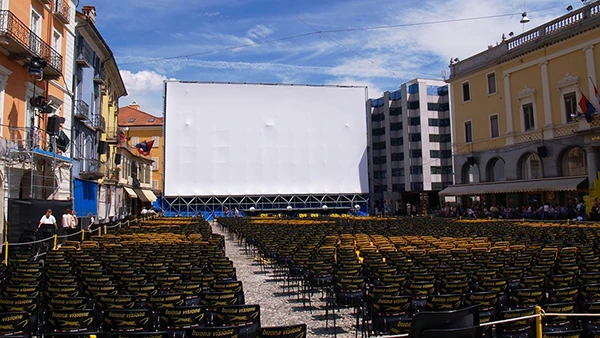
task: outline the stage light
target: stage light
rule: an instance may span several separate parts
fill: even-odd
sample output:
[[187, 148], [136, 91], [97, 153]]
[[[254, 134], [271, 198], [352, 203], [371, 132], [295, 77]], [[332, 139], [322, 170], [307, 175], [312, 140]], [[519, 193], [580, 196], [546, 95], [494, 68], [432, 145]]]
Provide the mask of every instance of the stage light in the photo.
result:
[[292, 206], [289, 205], [285, 208], [289, 211], [291, 211], [293, 209]]
[[527, 13], [525, 12], [523, 12], [522, 15], [522, 19], [520, 21], [521, 24], [529, 23], [530, 21], [531, 20], [527, 17]]
[[573, 10], [573, 6], [571, 5], [570, 5], [565, 9], [568, 11], [572, 11]]
[[43, 76], [43, 69], [47, 66], [47, 62], [43, 59], [38, 57], [33, 57], [35, 58], [32, 58], [29, 64], [28, 70], [28, 74], [41, 79]]
[[357, 204], [353, 207], [357, 210], [360, 210], [361, 209], [360, 205]]
[[327, 205], [323, 205], [322, 208], [324, 211], [328, 210], [328, 206]]
[[249, 210], [250, 212], [254, 212], [256, 209], [254, 207], [250, 207]]

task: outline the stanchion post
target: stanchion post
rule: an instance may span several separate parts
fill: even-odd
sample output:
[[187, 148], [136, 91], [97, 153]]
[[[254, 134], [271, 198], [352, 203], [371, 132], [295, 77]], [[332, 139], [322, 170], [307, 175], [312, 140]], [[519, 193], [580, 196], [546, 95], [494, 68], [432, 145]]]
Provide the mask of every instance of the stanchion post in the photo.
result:
[[98, 235], [101, 236], [102, 234], [102, 227], [98, 227]]
[[4, 255], [3, 262], [5, 266], [8, 266], [8, 254], [9, 244], [7, 240], [4, 243]]
[[102, 226], [104, 227], [104, 231], [103, 229], [104, 234], [107, 234], [107, 226], [106, 225]]
[[535, 309], [535, 313], [541, 316], [536, 317], [536, 326], [535, 324], [536, 330], [536, 338], [542, 338], [542, 319], [541, 312], [542, 314], [542, 309], [540, 306], [536, 306]]
[[81, 241], [83, 242], [85, 239], [85, 232], [82, 228], [81, 233]]
[[120, 222], [117, 223], [119, 229], [121, 229], [122, 223]]
[[55, 233], [53, 236], [53, 250], [56, 250], [57, 248], [57, 236]]

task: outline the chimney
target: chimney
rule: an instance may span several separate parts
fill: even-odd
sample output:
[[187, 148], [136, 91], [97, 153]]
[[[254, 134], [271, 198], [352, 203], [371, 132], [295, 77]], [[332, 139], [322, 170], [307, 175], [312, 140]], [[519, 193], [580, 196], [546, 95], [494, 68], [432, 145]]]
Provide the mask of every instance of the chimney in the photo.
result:
[[90, 5], [86, 5], [82, 7], [82, 13], [93, 23], [95, 23], [96, 11], [96, 10], [95, 6]]
[[130, 108], [140, 111], [141, 108], [139, 104], [135, 101], [133, 101], [129, 106]]

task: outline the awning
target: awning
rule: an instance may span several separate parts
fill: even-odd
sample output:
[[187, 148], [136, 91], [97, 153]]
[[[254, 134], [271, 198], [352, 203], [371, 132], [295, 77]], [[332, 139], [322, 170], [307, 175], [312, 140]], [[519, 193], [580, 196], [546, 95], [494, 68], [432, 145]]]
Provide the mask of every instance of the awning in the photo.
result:
[[135, 191], [137, 195], [138, 198], [144, 202], [153, 202], [157, 200], [157, 198], [151, 190], [143, 189], [135, 189]]
[[128, 187], [124, 187], [124, 189], [128, 195], [132, 198], [138, 198], [138, 197], [135, 191], [132, 189]]
[[507, 193], [532, 192], [561, 191], [573, 191], [577, 190], [578, 185], [587, 179], [587, 176], [579, 176], [575, 177], [564, 177], [540, 179], [523, 181], [511, 181], [487, 183], [476, 184], [456, 185], [450, 186], [439, 192], [439, 196], [451, 196], [474, 195], [488, 194]]

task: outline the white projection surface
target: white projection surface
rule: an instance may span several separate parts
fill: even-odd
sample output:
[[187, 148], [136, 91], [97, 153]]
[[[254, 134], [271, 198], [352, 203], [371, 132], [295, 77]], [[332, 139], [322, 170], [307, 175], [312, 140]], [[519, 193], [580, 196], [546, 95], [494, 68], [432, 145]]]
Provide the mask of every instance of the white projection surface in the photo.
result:
[[359, 194], [368, 192], [366, 108], [366, 87], [358, 87], [208, 83], [167, 81], [165, 99], [165, 173], [164, 196], [228, 196], [294, 194]]

